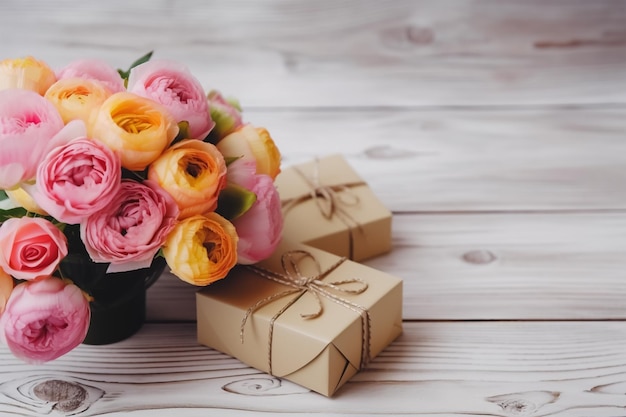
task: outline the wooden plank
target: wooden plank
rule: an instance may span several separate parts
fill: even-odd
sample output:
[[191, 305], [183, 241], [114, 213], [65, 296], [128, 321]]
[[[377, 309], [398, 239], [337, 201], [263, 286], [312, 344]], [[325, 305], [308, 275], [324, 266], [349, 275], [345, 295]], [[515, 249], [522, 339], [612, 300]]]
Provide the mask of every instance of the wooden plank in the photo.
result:
[[4, 415], [35, 416], [52, 413], [90, 415], [186, 416], [231, 415], [252, 415], [256, 413], [278, 413], [289, 416], [320, 414], [331, 416], [352, 415], [373, 416], [377, 415], [516, 416], [533, 415], [568, 416], [622, 416], [626, 401], [626, 351], [621, 348], [626, 342], [626, 322], [580, 322], [475, 322], [471, 323], [405, 323], [405, 333], [331, 399], [318, 395], [291, 383], [272, 378], [210, 349], [197, 345], [193, 324], [146, 325], [134, 338], [109, 346], [82, 346], [59, 359], [44, 366], [25, 366], [12, 357], [4, 347], [0, 348], [0, 412]]
[[[626, 319], [626, 281], [623, 274], [626, 269], [626, 213], [515, 214], [485, 213], [481, 214], [397, 214], [393, 220], [393, 251], [364, 263], [404, 279], [404, 318], [417, 320], [580, 319]], [[195, 288], [170, 275], [165, 275], [148, 291], [148, 317], [154, 320], [195, 320]]]
[[159, 57], [185, 61], [206, 85], [238, 96], [249, 106], [396, 106], [559, 104], [567, 103], [626, 103], [626, 91], [621, 87], [626, 76], [626, 2], [619, 0], [573, 1], [500, 1], [458, 0], [452, 5], [435, 0], [415, 1], [296, 1], [275, 0], [235, 2], [225, 1], [150, 1], [98, 0], [61, 2], [5, 0], [0, 4], [1, 57], [14, 57], [32, 54], [58, 67], [76, 58], [100, 57], [122, 68], [150, 49]]
[[243, 113], [250, 122], [267, 127], [283, 152], [285, 166], [332, 153], [342, 153], [389, 208], [396, 212], [433, 211], [626, 209], [626, 139], [626, 106], [610, 109], [538, 109], [514, 111], [501, 110], [475, 111], [441, 109], [429, 111], [391, 109], [387, 110], [250, 111]]

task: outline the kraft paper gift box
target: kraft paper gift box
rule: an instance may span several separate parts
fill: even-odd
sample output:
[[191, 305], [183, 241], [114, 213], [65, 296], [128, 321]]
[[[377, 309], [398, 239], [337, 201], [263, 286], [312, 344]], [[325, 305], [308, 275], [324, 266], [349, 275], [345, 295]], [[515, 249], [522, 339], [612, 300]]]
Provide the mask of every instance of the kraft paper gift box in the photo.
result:
[[341, 155], [333, 155], [306, 163], [284, 168], [275, 181], [283, 205], [284, 221], [284, 236], [288, 241], [304, 243], [340, 256], [345, 256], [356, 261], [361, 261], [389, 251], [391, 247], [391, 213]]
[[337, 390], [402, 333], [402, 281], [395, 277], [335, 255], [301, 244], [290, 244], [283, 242], [271, 258], [253, 266], [238, 266], [225, 278], [197, 292], [197, 310], [198, 342], [232, 356], [257, 369], [291, 381], [327, 396], [332, 396]]

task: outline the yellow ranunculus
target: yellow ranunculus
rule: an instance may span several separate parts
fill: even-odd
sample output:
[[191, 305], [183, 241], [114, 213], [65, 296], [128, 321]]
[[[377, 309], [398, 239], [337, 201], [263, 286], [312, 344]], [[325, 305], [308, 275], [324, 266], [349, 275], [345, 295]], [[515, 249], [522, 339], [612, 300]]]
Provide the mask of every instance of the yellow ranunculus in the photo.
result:
[[266, 129], [254, 127], [248, 124], [241, 127], [218, 142], [217, 147], [225, 157], [241, 157], [245, 159], [254, 159], [256, 162], [256, 173], [268, 175], [274, 179], [280, 172], [280, 167], [281, 155], [273, 140]]
[[234, 226], [227, 220], [216, 213], [212, 212], [205, 215], [198, 215], [187, 218], [178, 223], [168, 236], [162, 248], [166, 260], [173, 273], [182, 280], [197, 286], [205, 286], [220, 279], [224, 278], [237, 262], [237, 249], [238, 237]]
[[137, 172], [143, 170], [160, 155], [178, 134], [178, 126], [167, 110], [159, 104], [151, 100], [126, 92], [120, 92], [112, 95], [105, 101], [92, 119], [88, 131], [90, 136], [103, 142], [112, 149], [120, 153], [123, 167]]
[[46, 91], [45, 96], [56, 108], [61, 115], [63, 120], [66, 125], [70, 120], [79, 119], [84, 121], [86, 125], [89, 124], [91, 114], [98, 110], [103, 103], [112, 93], [100, 82], [93, 80], [78, 78], [69, 78], [60, 80], [55, 83]]
[[10, 59], [6, 59], [0, 62], [0, 90], [14, 88], [30, 90], [34, 91], [43, 96], [49, 87], [57, 80], [54, 72], [45, 62], [36, 60], [35, 58], [29, 56], [24, 58]]
[[26, 209], [27, 211], [35, 213], [46, 216], [49, 214], [40, 207], [30, 195], [24, 189], [20, 188], [16, 188], [9, 190], [5, 190], [6, 194], [12, 202]]
[[196, 139], [188, 139], [180, 142], [170, 147], [155, 161], [149, 166], [148, 178], [156, 182], [171, 195], [176, 202], [180, 211], [179, 218], [183, 219], [193, 215], [206, 213], [215, 210], [219, 193], [226, 185], [226, 176], [227, 168], [223, 156], [214, 145]]

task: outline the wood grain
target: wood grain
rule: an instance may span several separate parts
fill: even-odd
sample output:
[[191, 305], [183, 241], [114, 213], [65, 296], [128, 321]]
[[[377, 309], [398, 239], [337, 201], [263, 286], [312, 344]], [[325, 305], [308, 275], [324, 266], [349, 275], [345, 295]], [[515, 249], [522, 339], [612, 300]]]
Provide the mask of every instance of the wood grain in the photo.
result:
[[109, 0], [1, 0], [0, 5], [0, 58], [33, 55], [58, 68], [77, 58], [96, 57], [122, 68], [147, 51], [186, 63], [206, 88], [216, 88], [241, 100], [246, 120], [269, 128], [288, 165], [331, 153], [342, 153], [393, 212], [394, 251], [365, 263], [404, 279], [405, 333], [331, 399], [259, 372], [195, 342], [195, 289], [170, 275], [162, 277], [148, 292], [148, 322], [136, 336], [111, 346], [82, 346], [57, 360], [43, 365], [23, 365], [0, 344], [0, 416], [72, 415], [83, 416], [347, 416], [502, 416], [610, 417], [626, 415], [626, 251], [626, 1], [620, 0], [454, 0], [333, 1]]
[[128, 2], [123, 0], [50, 2], [45, 0], [33, 0], [25, 7], [22, 0], [3, 0], [0, 4], [0, 55], [9, 57], [32, 54], [58, 67], [74, 59], [95, 56], [122, 68], [149, 50], [156, 50], [156, 56], [186, 62], [207, 87], [222, 89], [250, 106], [267, 107], [351, 106], [516, 105], [626, 103], [626, 92], [622, 87], [626, 73], [626, 3], [619, 0], [496, 1], [458, 0], [452, 5], [437, 0], [347, 1], [322, 0], [317, 2], [284, 0], [240, 1], [235, 7], [224, 2], [198, 0], [188, 1]]
[[243, 112], [250, 122], [268, 127], [280, 148], [286, 165], [305, 161], [332, 153], [342, 153], [393, 212], [436, 211], [493, 211], [626, 209], [626, 139], [626, 107], [615, 108], [579, 109], [488, 110], [476, 111], [445, 109], [422, 111], [409, 109], [375, 110], [261, 111]]
[[[626, 352], [621, 347], [626, 341], [626, 324], [619, 322], [552, 322], [510, 323], [469, 322], [465, 323], [406, 323], [404, 334], [372, 362], [368, 368], [357, 375], [331, 400], [288, 382], [276, 379], [249, 368], [237, 361], [196, 343], [193, 324], [167, 325], [147, 325], [132, 339], [110, 346], [82, 346], [55, 362], [37, 368], [20, 365], [4, 349], [0, 350], [0, 412], [4, 415], [35, 416], [57, 411], [61, 415], [71, 413], [69, 404], [76, 405], [80, 415], [178, 415], [183, 416], [280, 414], [285, 415], [364, 415], [529, 416], [533, 415], [570, 416], [593, 415], [597, 417], [621, 415], [626, 405]], [[58, 407], [59, 402], [40, 394], [47, 381], [66, 387], [66, 396], [75, 401], [64, 401], [65, 412]]]
[[[623, 274], [626, 269], [626, 213], [579, 214], [509, 213], [484, 213], [480, 214], [397, 214], [393, 220], [393, 251], [363, 263], [404, 279], [404, 318], [412, 320], [432, 320], [605, 319], [626, 319], [626, 281]], [[195, 288], [166, 273], [148, 292], [148, 317], [152, 321], [195, 320]]]

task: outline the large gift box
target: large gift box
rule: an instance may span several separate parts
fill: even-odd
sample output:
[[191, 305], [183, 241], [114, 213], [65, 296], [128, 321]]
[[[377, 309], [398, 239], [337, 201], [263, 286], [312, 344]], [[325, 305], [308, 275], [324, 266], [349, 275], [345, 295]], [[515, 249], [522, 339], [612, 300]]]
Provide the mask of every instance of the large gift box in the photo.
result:
[[238, 266], [225, 278], [197, 292], [197, 315], [198, 339], [200, 343], [232, 356], [253, 367], [278, 377], [284, 378], [330, 397], [346, 382], [402, 333], [402, 281], [395, 277], [335, 255], [301, 244], [290, 244], [284, 241], [271, 258], [253, 266]]
[[294, 242], [301, 242], [340, 256], [345, 256], [358, 262], [389, 251], [391, 247], [391, 213], [381, 202], [341, 155], [334, 155], [286, 168], [278, 176], [275, 182], [282, 202], [285, 221], [284, 235], [287, 240]]

